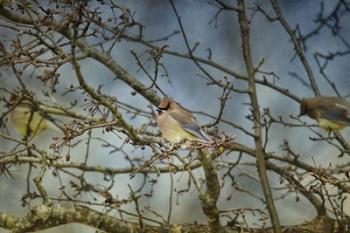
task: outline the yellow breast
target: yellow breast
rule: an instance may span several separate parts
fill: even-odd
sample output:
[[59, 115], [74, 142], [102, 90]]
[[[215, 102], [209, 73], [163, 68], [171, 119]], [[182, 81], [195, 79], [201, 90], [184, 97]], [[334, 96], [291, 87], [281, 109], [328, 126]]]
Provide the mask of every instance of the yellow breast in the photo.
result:
[[17, 107], [12, 111], [10, 116], [12, 125], [13, 125], [16, 130], [22, 137], [35, 135], [34, 136], [38, 135], [43, 132], [48, 128], [46, 120], [37, 112], [32, 112], [29, 108], [18, 106], [20, 107]]
[[335, 131], [340, 130], [346, 127], [346, 125], [338, 122], [331, 121], [324, 119], [319, 119], [319, 126], [324, 129], [330, 131]]
[[196, 138], [195, 136], [187, 132], [180, 127], [176, 125], [169, 125], [165, 128], [161, 129], [162, 134], [169, 142], [174, 143], [179, 143], [185, 140], [186, 139], [191, 140], [195, 140]]
[[178, 143], [182, 142], [186, 139], [190, 140], [194, 140], [197, 139], [195, 135], [191, 134], [182, 128], [180, 124], [175, 120], [167, 113], [162, 113], [157, 119], [158, 125], [162, 134], [162, 136], [172, 143]]

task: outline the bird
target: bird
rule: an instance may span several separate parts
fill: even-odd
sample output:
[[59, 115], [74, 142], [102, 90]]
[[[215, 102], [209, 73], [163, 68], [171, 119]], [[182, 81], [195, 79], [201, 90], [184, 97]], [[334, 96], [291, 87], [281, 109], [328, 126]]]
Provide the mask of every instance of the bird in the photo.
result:
[[10, 113], [10, 120], [15, 129], [18, 133], [18, 134], [24, 138], [35, 137], [41, 134], [51, 128], [56, 128], [51, 121], [51, 116], [40, 110], [38, 106], [36, 106], [32, 103], [24, 101], [18, 104]]
[[204, 144], [210, 144], [214, 141], [204, 132], [198, 124], [192, 113], [184, 108], [179, 104], [173, 100], [165, 96], [161, 101], [158, 107], [157, 123], [163, 137], [173, 144], [184, 142], [186, 147], [192, 144], [191, 142], [198, 142]]
[[307, 115], [311, 118], [316, 120], [320, 127], [330, 132], [333, 131], [337, 131], [342, 129], [350, 125], [350, 102], [349, 102], [343, 98], [339, 97], [323, 96], [311, 98], [306, 98], [302, 99], [300, 106], [300, 112], [299, 116]]
[[0, 0], [0, 6], [4, 7], [7, 6], [11, 6], [13, 4], [13, 0]]

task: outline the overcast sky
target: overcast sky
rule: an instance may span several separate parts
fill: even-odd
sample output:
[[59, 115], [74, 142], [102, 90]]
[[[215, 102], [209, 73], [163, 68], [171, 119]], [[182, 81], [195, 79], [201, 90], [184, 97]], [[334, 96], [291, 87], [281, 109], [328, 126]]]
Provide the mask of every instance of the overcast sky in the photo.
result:
[[[228, 12], [221, 13], [216, 24], [210, 21], [218, 9], [206, 1], [196, 0], [189, 1], [177, 0], [176, 6], [180, 15], [190, 44], [200, 43], [195, 52], [198, 56], [207, 56], [207, 49], [211, 48], [213, 61], [245, 75], [245, 69], [241, 49], [240, 30], [236, 13]], [[278, 22], [268, 22], [262, 14], [256, 13], [252, 19], [250, 44], [254, 63], [258, 64], [264, 57], [265, 61], [261, 69], [268, 72], [273, 72], [281, 78], [275, 82], [300, 97], [313, 96], [313, 91], [292, 77], [289, 73], [297, 73], [304, 81], [308, 81], [306, 74], [298, 58], [294, 58], [293, 46], [287, 34]], [[218, 100], [221, 90], [213, 86], [207, 86], [205, 81], [198, 75], [203, 75], [192, 61], [165, 55], [160, 59], [169, 73], [171, 83], [163, 76], [158, 83], [165, 92], [187, 108], [196, 111], [203, 111], [216, 115], [219, 109]], [[284, 139], [288, 139], [291, 145], [307, 162], [319, 165], [344, 163], [348, 158], [337, 158], [337, 154], [327, 144], [308, 140], [312, 133], [304, 128], [287, 128], [274, 125], [269, 136], [270, 140], [268, 150], [282, 153], [280, 146]], [[159, 0], [150, 0], [146, 1], [130, 0], [120, 2], [130, 9], [137, 21], [145, 25], [144, 31], [145, 39], [150, 40], [160, 38], [180, 29], [169, 1]], [[104, 94], [115, 96], [120, 100], [145, 109], [148, 103], [141, 95], [131, 96], [131, 89], [119, 80], [114, 80], [114, 75], [104, 67], [88, 59], [81, 62], [83, 73], [90, 86], [103, 85], [102, 90]], [[320, 88], [322, 95], [336, 95], [320, 74], [313, 56], [317, 52], [326, 54], [330, 52], [342, 51], [347, 48], [333, 35], [328, 28], [323, 28], [318, 35], [307, 41], [307, 48], [305, 52]], [[314, 21], [319, 12], [321, 1], [313, 0], [301, 0], [297, 1], [279, 1], [281, 9], [293, 29], [298, 25], [301, 33], [306, 34], [316, 27]], [[11, 211], [17, 214], [22, 212], [19, 201], [26, 184], [25, 177], [27, 167], [19, 166], [14, 169], [18, 175], [15, 180], [1, 176], [0, 211]], [[292, 122], [288, 117], [291, 114], [298, 115], [298, 103], [270, 89], [259, 86], [257, 90], [261, 109], [269, 107], [274, 116], [281, 116]], [[300, 202], [295, 202], [295, 194], [276, 202], [282, 224], [298, 223], [315, 214], [313, 208], [305, 208], [310, 205], [302, 198]], [[132, 42], [120, 41], [111, 56], [128, 71], [147, 85], [151, 82], [137, 67], [129, 50], [134, 50], [140, 55], [146, 48]], [[180, 204], [174, 207], [172, 223], [178, 223], [201, 221], [205, 220], [194, 190], [180, 198]], [[247, 95], [232, 93], [224, 112], [224, 118], [241, 125], [250, 130], [252, 125], [246, 118], [249, 113], [249, 106], [245, 105], [249, 100]], [[345, 56], [330, 62], [326, 72], [343, 96], [350, 94], [349, 57]], [[143, 205], [149, 205], [166, 216], [169, 191], [169, 175], [161, 175], [155, 188], [154, 195], [150, 200], [144, 200]], [[102, 147], [97, 141], [92, 148], [90, 160], [91, 164], [121, 167], [128, 164], [120, 155], [108, 155], [109, 150]], [[235, 193], [230, 201], [224, 200], [233, 189], [227, 185], [221, 195], [219, 206], [226, 209], [244, 207], [262, 207], [261, 203], [241, 193]], [[59, 71], [63, 77], [55, 97], [60, 104], [78, 97], [79, 95], [59, 96], [71, 83], [76, 84], [71, 65], [67, 64]], [[128, 175], [116, 176], [117, 184], [113, 190], [114, 195], [123, 198], [129, 195], [128, 182], [137, 187], [142, 181], [141, 176], [130, 180]], [[186, 53], [186, 46], [180, 33], [166, 41], [158, 42], [159, 46], [168, 45], [169, 49]], [[249, 146], [253, 146], [253, 141], [237, 130], [220, 124], [220, 130], [237, 136], [236, 140]], [[262, 196], [259, 183], [246, 177], [241, 177], [237, 180], [244, 187]], [[341, 30], [340, 34], [345, 40], [350, 39], [349, 15], [344, 12], [340, 19]], [[5, 79], [12, 72], [7, 68], [2, 67], [1, 85], [13, 88], [16, 84], [13, 78]], [[46, 148], [55, 132], [50, 132], [36, 140], [42, 148]], [[41, 90], [36, 89], [38, 81], [29, 78], [25, 83], [40, 95]], [[324, 16], [334, 9], [335, 1], [325, 1]], [[186, 179], [179, 174], [175, 176], [178, 189], [185, 187]], [[51, 194], [58, 193], [56, 180], [49, 177], [45, 181], [52, 186]], [[209, 67], [205, 67], [217, 79], [223, 79], [225, 74]], [[261, 6], [269, 13], [273, 13], [269, 1], [261, 1]], [[85, 152], [86, 145], [82, 143], [79, 147], [73, 149], [72, 152], [77, 154]], [[135, 126], [145, 123], [144, 118], [129, 119]], [[246, 85], [229, 76], [236, 88], [242, 88]], [[102, 182], [102, 178], [91, 173], [89, 181]], [[197, 115], [201, 124], [209, 123], [210, 119]], [[255, 168], [244, 168], [247, 172], [257, 176]], [[1, 140], [4, 151], [12, 147]], [[278, 176], [271, 176], [272, 181], [277, 185], [279, 181]], [[344, 137], [350, 138], [349, 129], [344, 129]], [[236, 153], [226, 159], [234, 161], [237, 157]], [[106, 18], [110, 15], [109, 9], [104, 9]], [[102, 136], [101, 132], [96, 131], [93, 136]], [[73, 161], [80, 161], [80, 157], [72, 157]], [[138, 150], [132, 153], [149, 153]], [[202, 175], [201, 171], [196, 171], [195, 175]], [[247, 5], [252, 6], [253, 1], [248, 1]], [[251, 221], [257, 220], [253, 217], [247, 218]], [[82, 108], [77, 107], [77, 111], [83, 112]], [[2, 35], [9, 32], [0, 30]], [[249, 158], [243, 159], [249, 161], [255, 161]], [[129, 154], [134, 149], [129, 147]], [[236, 170], [236, 175], [243, 170]], [[304, 118], [308, 123], [313, 121]], [[326, 133], [317, 129], [320, 133]]]

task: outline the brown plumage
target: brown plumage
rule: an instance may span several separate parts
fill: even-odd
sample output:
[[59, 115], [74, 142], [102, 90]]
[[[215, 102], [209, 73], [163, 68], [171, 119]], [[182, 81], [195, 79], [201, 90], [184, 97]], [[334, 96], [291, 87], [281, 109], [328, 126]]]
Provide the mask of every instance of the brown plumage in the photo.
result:
[[306, 98], [302, 99], [300, 106], [300, 115], [307, 115], [311, 118], [316, 120], [319, 124], [319, 126], [325, 129], [330, 131], [343, 129], [345, 127], [350, 126], [350, 103], [343, 98], [337, 97], [333, 97], [319, 96], [321, 97], [310, 98]]
[[179, 143], [185, 141], [183, 140], [198, 141], [204, 143], [211, 143], [212, 141], [208, 135], [203, 131], [196, 121], [192, 114], [170, 98], [164, 98], [160, 103], [158, 107], [159, 114], [157, 118], [157, 122], [163, 137], [167, 139], [170, 143]]

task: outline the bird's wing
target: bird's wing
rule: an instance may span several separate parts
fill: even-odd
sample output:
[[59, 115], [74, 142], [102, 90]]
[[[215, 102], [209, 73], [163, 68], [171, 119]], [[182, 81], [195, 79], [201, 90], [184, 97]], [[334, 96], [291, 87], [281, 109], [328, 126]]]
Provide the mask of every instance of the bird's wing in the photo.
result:
[[193, 135], [197, 137], [197, 138], [206, 142], [210, 142], [212, 141], [210, 137], [205, 133], [197, 123], [196, 121], [190, 118], [189, 119], [185, 118], [180, 114], [174, 112], [170, 112], [169, 114], [173, 119], [177, 121], [184, 130]]
[[178, 108], [175, 109], [171, 112], [174, 112], [184, 116], [188, 118], [190, 118], [195, 121], [196, 121], [196, 119], [190, 111], [184, 108], [184, 107], [177, 103]]
[[319, 106], [319, 110], [321, 114], [321, 118], [328, 119], [326, 120], [334, 121], [345, 124], [350, 126], [350, 108], [347, 106], [341, 103], [335, 103], [330, 107], [329, 105], [326, 107], [322, 105]]

